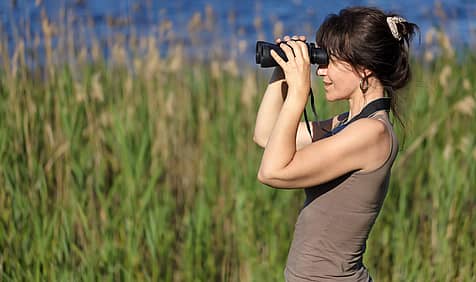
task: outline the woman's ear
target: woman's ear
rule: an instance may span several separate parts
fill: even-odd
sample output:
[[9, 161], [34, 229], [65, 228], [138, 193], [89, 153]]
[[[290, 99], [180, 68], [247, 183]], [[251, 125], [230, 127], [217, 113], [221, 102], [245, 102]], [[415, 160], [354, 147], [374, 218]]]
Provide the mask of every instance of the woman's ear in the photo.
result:
[[365, 68], [361, 68], [358, 72], [360, 77], [362, 78], [362, 79], [371, 77], [373, 74], [373, 72]]

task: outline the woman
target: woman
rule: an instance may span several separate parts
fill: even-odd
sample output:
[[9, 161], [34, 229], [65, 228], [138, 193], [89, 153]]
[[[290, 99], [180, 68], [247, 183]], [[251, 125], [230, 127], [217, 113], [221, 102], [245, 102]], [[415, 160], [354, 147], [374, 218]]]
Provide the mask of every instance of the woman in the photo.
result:
[[317, 75], [322, 78], [327, 101], [348, 100], [349, 111], [325, 121], [310, 123], [313, 129], [311, 137], [300, 119], [306, 104], [310, 87], [310, 62], [304, 36], [285, 37], [276, 41], [288, 57], [287, 62], [272, 50], [271, 55], [279, 65], [274, 71], [261, 103], [257, 116], [254, 139], [256, 143], [265, 148], [258, 174], [259, 181], [275, 188], [305, 188], [306, 202], [298, 217], [285, 271], [286, 281], [372, 281], [362, 261], [368, 236], [386, 195], [392, 165], [398, 150], [398, 145], [389, 117], [389, 109], [398, 118], [395, 110], [397, 90], [405, 86], [410, 78], [408, 47], [417, 27], [395, 14], [387, 14], [376, 8], [353, 7], [342, 10], [338, 15], [329, 15], [319, 29], [316, 38], [317, 45], [327, 51], [329, 58], [328, 66], [318, 66]]

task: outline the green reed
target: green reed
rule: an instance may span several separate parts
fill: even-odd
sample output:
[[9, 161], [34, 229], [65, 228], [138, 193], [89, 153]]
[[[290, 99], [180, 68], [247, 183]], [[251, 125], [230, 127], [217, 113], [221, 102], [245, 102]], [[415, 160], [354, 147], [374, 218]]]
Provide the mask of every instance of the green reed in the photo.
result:
[[[46, 44], [47, 59], [42, 71], [32, 71], [25, 65], [39, 55], [28, 58], [23, 44], [16, 46], [13, 58], [5, 56], [6, 44], [0, 44], [3, 64], [0, 74], [0, 167], [0, 280], [13, 281], [280, 281], [296, 218], [303, 199], [303, 191], [275, 190], [260, 184], [255, 178], [262, 151], [251, 141], [255, 114], [267, 80], [265, 71], [237, 65], [235, 60], [220, 60], [184, 65], [182, 49], [178, 48], [167, 57], [160, 56], [154, 38], [143, 38], [131, 49], [142, 55], [128, 57], [124, 41], [112, 46], [112, 57], [108, 60], [100, 56], [95, 44], [92, 49], [68, 49], [70, 35], [65, 38], [64, 64], [57, 64], [59, 51]], [[401, 94], [406, 130], [399, 129], [400, 140], [404, 140], [393, 170], [388, 196], [369, 240], [365, 261], [376, 281], [474, 281], [476, 277], [476, 232], [475, 213], [476, 153], [475, 122], [476, 57], [470, 50], [463, 60], [454, 57], [442, 34], [437, 33], [444, 54], [414, 60], [414, 80]], [[325, 117], [342, 110], [344, 104], [328, 105], [318, 94], [317, 105], [320, 116]], [[43, 27], [47, 43], [50, 30], [46, 22]], [[315, 80], [314, 91], [323, 93], [320, 84]]]

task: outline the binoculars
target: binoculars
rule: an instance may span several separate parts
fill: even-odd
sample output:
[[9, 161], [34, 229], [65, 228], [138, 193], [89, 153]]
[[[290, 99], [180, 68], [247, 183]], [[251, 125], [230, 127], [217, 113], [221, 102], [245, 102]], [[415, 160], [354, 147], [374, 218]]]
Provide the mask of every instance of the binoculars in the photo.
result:
[[[287, 61], [287, 57], [283, 50], [276, 44], [263, 41], [257, 41], [256, 46], [256, 64], [258, 64], [264, 68], [278, 66], [277, 62], [271, 57], [270, 52], [273, 49], [283, 60]], [[328, 65], [328, 56], [325, 50], [321, 48], [316, 47], [314, 43], [306, 43], [308, 47], [310, 62], [311, 64], [324, 65]]]

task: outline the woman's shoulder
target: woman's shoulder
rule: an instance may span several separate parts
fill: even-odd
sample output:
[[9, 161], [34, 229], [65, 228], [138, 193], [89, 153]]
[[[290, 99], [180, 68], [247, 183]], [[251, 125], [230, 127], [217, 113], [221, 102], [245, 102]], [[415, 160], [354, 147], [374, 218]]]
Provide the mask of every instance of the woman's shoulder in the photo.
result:
[[383, 135], [388, 135], [389, 129], [384, 120], [379, 118], [370, 117], [368, 118], [362, 118], [353, 122], [348, 125], [346, 129], [359, 136], [362, 138], [380, 140]]
[[371, 171], [383, 165], [389, 157], [392, 151], [392, 145], [393, 143], [391, 129], [384, 120], [376, 118], [362, 118], [348, 125], [346, 129], [343, 130], [343, 137], [349, 140], [349, 142], [353, 142], [357, 143], [355, 147], [358, 150], [362, 152], [366, 160], [362, 171]]

